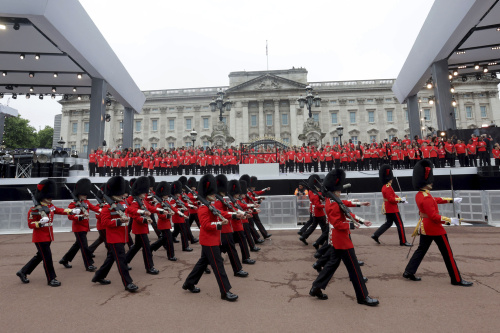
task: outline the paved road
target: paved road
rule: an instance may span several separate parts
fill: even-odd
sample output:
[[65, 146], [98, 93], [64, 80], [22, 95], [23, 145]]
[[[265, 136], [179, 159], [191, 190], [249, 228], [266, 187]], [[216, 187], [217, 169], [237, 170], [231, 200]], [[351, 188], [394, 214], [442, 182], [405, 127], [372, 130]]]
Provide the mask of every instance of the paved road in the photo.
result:
[[[48, 288], [41, 265], [33, 272], [27, 285], [22, 284], [15, 274], [36, 252], [30, 235], [0, 235], [0, 324], [3, 332], [97, 332], [108, 331], [139, 332], [165, 331], [190, 332], [328, 332], [425, 332], [490, 332], [498, 330], [500, 302], [500, 228], [480, 227], [449, 227], [449, 236], [458, 266], [464, 278], [475, 283], [471, 288], [452, 286], [437, 247], [433, 244], [418, 272], [422, 278], [422, 282], [413, 282], [402, 279], [401, 275], [406, 264], [407, 248], [399, 247], [395, 227], [381, 237], [382, 245], [375, 244], [369, 237], [374, 230], [358, 229], [353, 236], [358, 258], [367, 262], [361, 271], [370, 279], [367, 285], [371, 296], [379, 298], [381, 305], [375, 308], [358, 305], [345, 268], [342, 264], [326, 291], [330, 300], [323, 301], [310, 297], [308, 292], [317, 274], [312, 268], [314, 249], [299, 242], [295, 231], [273, 231], [273, 238], [261, 246], [263, 251], [251, 256], [258, 260], [256, 265], [244, 267], [251, 275], [245, 279], [230, 277], [234, 292], [241, 297], [236, 303], [221, 301], [214, 275], [204, 275], [199, 284], [201, 294], [192, 294], [182, 290], [181, 285], [200, 255], [200, 245], [195, 245], [192, 253], [177, 252], [178, 262], [167, 261], [165, 252], [157, 252], [153, 259], [161, 274], [156, 276], [146, 275], [140, 253], [133, 261], [131, 274], [140, 291], [134, 295], [124, 291], [115, 266], [110, 273], [111, 285], [106, 286], [90, 283], [93, 273], [85, 272], [80, 254], [73, 260], [73, 269], [66, 269], [56, 263], [74, 241], [71, 233], [56, 233], [56, 242], [51, 245], [57, 274], [62, 286], [58, 288]], [[96, 251], [96, 264], [101, 264], [106, 256], [103, 246]], [[97, 232], [89, 235], [90, 240], [97, 238]], [[230, 272], [229, 260], [226, 259], [226, 270]]]

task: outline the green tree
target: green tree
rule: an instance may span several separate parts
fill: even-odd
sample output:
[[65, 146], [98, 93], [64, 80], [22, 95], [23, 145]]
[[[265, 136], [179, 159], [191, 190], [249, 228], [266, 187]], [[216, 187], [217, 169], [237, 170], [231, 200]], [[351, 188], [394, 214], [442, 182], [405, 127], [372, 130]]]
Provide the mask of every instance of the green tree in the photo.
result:
[[46, 125], [44, 129], [40, 130], [37, 134], [37, 139], [38, 143], [37, 147], [44, 148], [52, 148], [52, 145], [54, 130], [52, 127]]
[[10, 117], [6, 118], [5, 122], [4, 133], [5, 131], [4, 138], [5, 146], [12, 149], [17, 148], [36, 148], [37, 144], [37, 135], [36, 130], [33, 126], [29, 125], [29, 120], [23, 118], [19, 115], [16, 117]]

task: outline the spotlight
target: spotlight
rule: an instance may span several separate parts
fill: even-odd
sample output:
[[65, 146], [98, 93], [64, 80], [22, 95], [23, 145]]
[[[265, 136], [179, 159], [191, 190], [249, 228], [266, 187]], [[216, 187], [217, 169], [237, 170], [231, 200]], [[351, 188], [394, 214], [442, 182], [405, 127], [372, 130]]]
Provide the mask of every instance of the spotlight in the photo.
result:
[[445, 136], [446, 138], [446, 131], [439, 131], [438, 134], [439, 136], [444, 138]]
[[454, 93], [455, 91], [455, 89], [453, 85], [451, 85], [450, 90], [451, 93]]
[[434, 104], [434, 97], [430, 97], [428, 101], [429, 104], [432, 105]]
[[31, 87], [29, 88], [30, 92], [33, 92], [35, 90], [33, 89], [35, 88]]
[[30, 95], [28, 92], [26, 95], [26, 99], [30, 99]]
[[56, 92], [56, 87], [52, 87], [51, 91], [54, 93]]
[[56, 72], [53, 74], [54, 78], [57, 78], [58, 77], [58, 73]]
[[427, 89], [432, 89], [433, 87], [432, 78], [431, 78], [427, 81], [426, 85]]
[[476, 80], [481, 80], [481, 73], [480, 75], [479, 73], [475, 75]]
[[452, 80], [453, 78], [453, 76], [450, 72], [448, 78], [449, 76], [449, 80]]
[[51, 97], [53, 99], [55, 99], [56, 95], [55, 97], [55, 94], [52, 94]]
[[488, 72], [488, 66], [486, 65], [484, 66], [483, 67], [483, 72], [486, 73]]
[[5, 71], [3, 71], [2, 74], [3, 77], [7, 76], [7, 72]]
[[13, 86], [12, 85], [8, 85], [4, 87], [6, 88], [4, 89], [9, 90], [13, 90]]
[[6, 25], [2, 24], [0, 24], [0, 30], [5, 30], [6, 29]]
[[39, 97], [40, 100], [43, 100], [43, 94], [40, 94]]
[[475, 70], [479, 70], [480, 67], [478, 63], [475, 63], [474, 68]]
[[77, 90], [77, 88], [75, 87], [73, 87], [73, 92], [76, 92]]
[[422, 103], [422, 99], [420, 97], [418, 100], [418, 103]]
[[78, 95], [77, 98], [79, 101], [82, 99], [81, 95]]
[[462, 78], [462, 82], [466, 82], [467, 80], [467, 76], [463, 75]]
[[111, 118], [111, 115], [110, 114], [106, 114], [105, 116], [105, 120], [106, 122], [110, 122]]
[[23, 60], [25, 59], [25, 54], [23, 53], [20, 54], [20, 59]]
[[456, 100], [454, 99], [452, 99], [452, 105], [454, 108], [457, 104]]
[[82, 79], [82, 74], [80, 73], [78, 73], [77, 76], [78, 79]]
[[17, 30], [16, 31], [20, 29], [20, 27], [19, 23], [16, 22], [13, 27], [15, 29], [13, 30]]
[[453, 76], [458, 76], [458, 74], [459, 74], [457, 69], [456, 69], [454, 70], [453, 71]]
[[35, 77], [35, 73], [33, 72], [29, 72], [29, 76], [30, 78], [34, 78]]
[[17, 94], [15, 93], [13, 93], [12, 96], [13, 99], [17, 99]]
[[39, 60], [40, 58], [40, 54], [35, 54], [35, 60]]
[[111, 99], [107, 98], [105, 100], [106, 106], [111, 106], [112, 104]]

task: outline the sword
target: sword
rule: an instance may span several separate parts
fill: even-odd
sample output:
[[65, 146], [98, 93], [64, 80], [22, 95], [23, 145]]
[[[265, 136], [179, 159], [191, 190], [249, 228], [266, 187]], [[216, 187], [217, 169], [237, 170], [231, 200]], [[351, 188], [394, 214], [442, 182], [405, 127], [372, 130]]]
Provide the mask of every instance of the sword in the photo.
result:
[[422, 218], [420, 218], [414, 231], [412, 234], [413, 237], [412, 242], [407, 255], [406, 259], [408, 259], [410, 253], [414, 243], [416, 237], [419, 233], [420, 224], [422, 223]]
[[402, 189], [399, 182], [398, 178], [394, 173], [394, 177], [396, 180], [400, 191], [400, 195], [401, 199], [403, 197], [402, 190]]
[[[450, 169], [450, 177], [451, 191], [453, 203], [453, 216], [456, 216], [455, 202], [453, 186], [452, 173]], [[458, 218], [460, 218], [459, 215]]]

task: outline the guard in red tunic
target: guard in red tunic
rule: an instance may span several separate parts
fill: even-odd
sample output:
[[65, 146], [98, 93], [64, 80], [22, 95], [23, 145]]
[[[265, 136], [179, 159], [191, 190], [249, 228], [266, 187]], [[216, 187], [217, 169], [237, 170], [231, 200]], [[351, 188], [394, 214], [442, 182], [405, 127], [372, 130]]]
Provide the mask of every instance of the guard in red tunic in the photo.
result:
[[58, 263], [67, 268], [73, 267], [68, 263], [73, 260], [78, 251], [80, 250], [82, 255], [84, 265], [87, 271], [93, 272], [97, 269], [94, 265], [92, 254], [88, 246], [87, 234], [90, 230], [89, 225], [89, 210], [99, 213], [100, 208], [90, 203], [87, 197], [90, 193], [91, 182], [88, 178], [83, 178], [76, 183], [73, 193], [74, 197], [79, 200], [70, 203], [68, 207], [70, 209], [77, 208], [81, 210], [81, 214], [75, 215], [69, 215], [68, 219], [72, 221], [72, 231], [75, 235], [76, 241]]
[[[308, 246], [307, 239], [314, 231], [319, 224], [322, 234], [314, 244], [316, 251], [322, 243], [328, 238], [328, 225], [326, 222], [326, 218], [324, 208], [325, 208], [324, 203], [321, 198], [312, 191], [309, 191], [310, 209], [312, 215], [311, 220], [307, 222], [308, 226], [307, 226], [299, 239], [301, 241]], [[312, 174], [308, 179], [308, 184], [309, 188], [316, 188], [319, 195], [323, 194], [317, 190], [319, 190], [318, 185], [320, 178], [317, 174]]]
[[[200, 289], [195, 286], [199, 281], [209, 263], [213, 271], [219, 287], [222, 299], [235, 302], [238, 296], [230, 292], [231, 286], [224, 268], [220, 250], [221, 240], [221, 230], [223, 225], [227, 225], [229, 221], [225, 219], [221, 220], [218, 216], [214, 215], [206, 205], [200, 207], [198, 212], [201, 226], [200, 233], [200, 243], [202, 247], [201, 256], [186, 280], [182, 287], [184, 290], [188, 290], [194, 293], [199, 293]], [[210, 202], [215, 202], [216, 186], [216, 181], [213, 175], [208, 174], [203, 176], [200, 180], [198, 187], [198, 195]]]
[[[255, 207], [259, 207], [259, 205], [258, 200], [254, 200], [254, 198], [251, 194], [249, 189], [251, 185], [251, 179], [249, 175], [245, 174], [240, 177], [240, 180], [242, 180], [246, 181], [246, 186], [247, 192], [245, 192], [243, 197], [247, 204], [252, 204], [257, 206]], [[261, 239], [255, 227], [255, 222], [254, 217], [257, 211], [253, 211], [252, 216], [248, 218], [248, 223], [249, 228], [248, 229], [250, 232], [253, 239], [256, 244], [264, 243], [264, 239]]]
[[[330, 241], [333, 249], [330, 253], [330, 257], [327, 263], [313, 284], [309, 294], [323, 300], [329, 299], [327, 295], [322, 293], [321, 289], [325, 289], [339, 266], [341, 260], [347, 268], [351, 282], [355, 290], [357, 301], [360, 304], [371, 306], [375, 306], [379, 304], [379, 300], [369, 297], [368, 293], [362, 273], [355, 253], [353, 244], [350, 238], [350, 224], [346, 219], [346, 214], [335, 200], [331, 199], [327, 193], [326, 205], [326, 210], [330, 224]], [[345, 181], [345, 172], [341, 169], [335, 169], [327, 175], [324, 181], [324, 187], [340, 200], [340, 194]], [[370, 205], [366, 201], [355, 205], [350, 201], [346, 200], [342, 200], [343, 204], [348, 207], [357, 207], [361, 205]], [[350, 216], [355, 220], [362, 223], [367, 226], [371, 226], [371, 222], [365, 220], [353, 214]]]
[[[198, 205], [196, 196], [191, 193], [187, 193], [190, 200], [190, 204], [194, 206], [194, 208], [189, 208], [189, 218], [187, 224], [187, 225], [189, 229], [192, 227], [192, 223], [195, 222], [199, 229], [200, 225], [198, 217]], [[196, 193], [197, 183], [197, 181], [195, 177], [190, 177], [187, 182], [187, 186], [194, 192]]]
[[[420, 264], [432, 243], [434, 241], [437, 245], [445, 262], [451, 280], [451, 284], [462, 286], [472, 286], [473, 283], [462, 279], [454, 258], [443, 224], [459, 224], [458, 218], [449, 218], [439, 214], [438, 204], [453, 203], [453, 198], [434, 198], [430, 193], [433, 183], [433, 177], [432, 164], [429, 160], [425, 159], [418, 162], [414, 167], [412, 180], [414, 188], [419, 191], [416, 195], [415, 199], [419, 210], [420, 219], [414, 234], [420, 233], [420, 243], [405, 269], [403, 276], [404, 278], [415, 281], [420, 281], [421, 277], [416, 277], [415, 274]], [[455, 202], [461, 202], [461, 198], [455, 198]]]
[[126, 187], [126, 182], [122, 176], [116, 176], [109, 179], [106, 184], [105, 195], [110, 199], [111, 203], [104, 206], [101, 212], [101, 222], [106, 229], [106, 240], [108, 244], [108, 249], [107, 256], [102, 266], [96, 272], [91, 282], [103, 284], [104, 286], [112, 282], [106, 278], [114, 262], [116, 262], [119, 274], [125, 289], [130, 292], [134, 292], [139, 289], [133, 282], [127, 267], [125, 251], [125, 245], [128, 241], [128, 232], [127, 225], [129, 221], [129, 217], [124, 213], [127, 208], [127, 203], [123, 199]]
[[103, 197], [103, 193], [105, 189], [105, 185], [103, 185], [99, 188], [102, 190], [95, 193], [98, 203], [97, 207], [99, 207], [99, 212], [95, 212], [96, 222], [96, 226], [99, 236], [89, 247], [90, 252], [93, 254], [99, 245], [103, 243], [105, 244], [106, 249], [108, 249], [108, 245], [106, 241], [106, 228], [102, 225], [101, 218], [101, 213], [102, 209], [106, 204]]
[[27, 276], [36, 268], [39, 263], [43, 261], [43, 265], [49, 286], [56, 287], [62, 285], [56, 278], [50, 246], [52, 241], [54, 241], [53, 224], [53, 218], [54, 214], [66, 215], [70, 214], [75, 215], [80, 214], [80, 209], [65, 209], [56, 207], [52, 204], [52, 200], [56, 195], [56, 183], [50, 179], [45, 179], [38, 184], [34, 196], [35, 206], [30, 208], [28, 215], [28, 227], [33, 230], [32, 242], [36, 245], [37, 253], [21, 270], [16, 273], [23, 283], [29, 283]]
[[407, 241], [405, 234], [403, 222], [397, 204], [400, 203], [404, 204], [408, 203], [405, 197], [402, 198], [396, 195], [392, 187], [393, 173], [390, 165], [385, 164], [380, 167], [379, 174], [379, 178], [383, 184], [381, 192], [382, 192], [384, 203], [382, 207], [382, 214], [386, 214], [386, 222], [378, 228], [376, 232], [370, 237], [380, 245], [379, 237], [395, 223], [396, 225], [401, 246], [412, 246]]
[[[185, 218], [178, 215], [172, 216], [172, 221], [174, 224], [174, 231], [172, 235], [174, 237], [180, 233], [181, 236], [182, 251], [189, 252], [193, 251], [193, 249], [189, 247], [187, 226]], [[171, 196], [174, 198], [170, 202], [171, 205], [177, 209], [182, 211], [185, 213], [183, 210], [185, 207], [183, 203], [180, 199], [182, 191], [182, 185], [180, 181], [174, 181], [171, 185]]]

